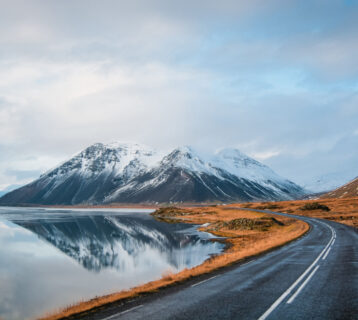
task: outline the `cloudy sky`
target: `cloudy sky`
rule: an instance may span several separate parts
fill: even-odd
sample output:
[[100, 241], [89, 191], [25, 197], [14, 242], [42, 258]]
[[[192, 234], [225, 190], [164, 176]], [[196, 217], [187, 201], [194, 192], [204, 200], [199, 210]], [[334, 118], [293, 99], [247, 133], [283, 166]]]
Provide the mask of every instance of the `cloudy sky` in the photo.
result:
[[0, 0], [0, 190], [25, 183], [94, 142], [136, 141], [158, 148], [168, 148], [180, 145], [192, 145], [197, 148], [214, 149], [228, 146], [235, 147], [269, 165], [280, 174], [302, 184], [307, 184], [322, 175], [346, 179], [358, 176], [358, 1], [289, 1], [285, 0], [215, 1], [191, 1], [45, 0]]

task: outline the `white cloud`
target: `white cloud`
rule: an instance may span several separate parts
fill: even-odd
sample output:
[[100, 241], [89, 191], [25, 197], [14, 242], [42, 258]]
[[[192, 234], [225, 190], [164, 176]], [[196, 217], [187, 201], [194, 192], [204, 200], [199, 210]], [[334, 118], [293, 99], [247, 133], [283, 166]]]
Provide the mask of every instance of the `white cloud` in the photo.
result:
[[279, 155], [280, 153], [279, 151], [269, 150], [268, 151], [264, 151], [251, 154], [251, 156], [259, 160], [265, 160]]
[[[331, 3], [317, 9], [315, 2], [298, 5], [294, 2], [280, 1], [218, 2], [208, 1], [204, 7], [200, 1], [175, 3], [166, 1], [136, 2], [101, 1], [97, 2], [78, 1], [72, 2], [37, 0], [1, 2], [0, 24], [0, 189], [7, 185], [28, 182], [8, 173], [16, 170], [43, 171], [93, 142], [118, 140], [134, 140], [158, 147], [170, 147], [180, 144], [192, 144], [205, 148], [217, 148], [234, 145], [261, 160], [266, 161], [294, 178], [307, 169], [305, 162], [315, 162], [313, 156], [324, 162], [342, 138], [356, 131], [357, 115], [357, 84], [355, 80], [358, 73], [356, 61], [358, 47], [355, 40], [357, 35], [357, 7], [346, 9], [341, 4]], [[330, 163], [332, 167], [345, 163], [345, 153], [341, 150], [341, 157]], [[319, 164], [310, 171], [323, 170]], [[333, 13], [334, 19], [325, 19]], [[353, 148], [347, 145], [346, 153]]]

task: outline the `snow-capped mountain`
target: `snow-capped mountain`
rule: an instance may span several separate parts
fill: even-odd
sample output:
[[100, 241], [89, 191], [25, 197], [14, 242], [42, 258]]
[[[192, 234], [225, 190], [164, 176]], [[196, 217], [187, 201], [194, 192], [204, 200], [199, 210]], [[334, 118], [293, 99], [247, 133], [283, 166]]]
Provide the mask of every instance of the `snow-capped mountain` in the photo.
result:
[[200, 202], [223, 201], [227, 202], [261, 200], [280, 200], [298, 198], [304, 195], [305, 190], [292, 182], [279, 176], [268, 167], [234, 149], [224, 149], [212, 155], [206, 155], [199, 153], [190, 147], [177, 148], [167, 154], [156, 151], [148, 147], [137, 144], [122, 143], [106, 144], [97, 143], [87, 148], [56, 168], [45, 173], [39, 179], [0, 198], [0, 203], [5, 204], [31, 203], [40, 204], [70, 204], [123, 202], [127, 203], [150, 202]]
[[106, 194], [128, 181], [139, 174], [146, 171], [155, 162], [160, 160], [160, 157], [155, 150], [143, 145], [127, 143], [116, 143], [108, 144], [96, 143], [75, 155], [74, 157], [42, 175], [40, 178], [25, 186], [7, 194], [0, 202], [17, 203], [58, 204], [95, 203], [101, 202]]

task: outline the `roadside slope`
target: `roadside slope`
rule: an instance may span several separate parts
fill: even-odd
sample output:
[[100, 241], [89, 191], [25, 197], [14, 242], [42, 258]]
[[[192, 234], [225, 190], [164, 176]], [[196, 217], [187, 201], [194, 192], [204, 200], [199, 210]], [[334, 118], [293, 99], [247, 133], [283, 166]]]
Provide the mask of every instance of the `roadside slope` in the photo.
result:
[[347, 198], [358, 197], [358, 178], [357, 178], [340, 187], [321, 196], [321, 199], [330, 199]]

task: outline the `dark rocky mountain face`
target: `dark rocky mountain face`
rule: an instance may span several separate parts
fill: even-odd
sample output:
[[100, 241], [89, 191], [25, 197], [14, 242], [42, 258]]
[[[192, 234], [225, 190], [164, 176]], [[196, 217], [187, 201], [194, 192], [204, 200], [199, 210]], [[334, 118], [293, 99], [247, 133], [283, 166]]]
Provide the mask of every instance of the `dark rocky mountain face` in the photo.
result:
[[91, 146], [58, 167], [42, 175], [39, 179], [0, 198], [0, 204], [49, 204], [53, 205], [70, 204], [94, 204], [116, 202], [132, 203], [147, 202], [208, 202], [221, 201], [226, 202], [264, 200], [281, 200], [298, 198], [303, 196], [305, 192], [301, 187], [279, 176], [266, 166], [234, 149], [226, 149], [212, 156], [203, 156], [189, 147], [178, 148], [163, 157], [155, 151], [143, 146], [135, 144], [114, 144], [108, 145], [96, 144]]
[[[130, 182], [131, 188], [125, 186], [116, 190], [116, 191], [104, 200], [108, 203], [113, 202], [135, 203], [142, 202], [203, 202], [220, 201], [224, 202], [243, 201], [264, 200], [264, 201], [293, 198], [302, 194], [302, 189], [293, 183], [288, 185], [281, 185], [270, 182], [275, 189], [267, 187], [255, 182], [241, 178], [225, 173], [225, 179], [221, 179], [215, 176], [204, 173], [198, 173], [172, 167], [165, 170], [153, 170], [143, 175], [136, 177]], [[159, 178], [162, 183], [155, 183]], [[151, 185], [148, 181], [154, 182]]]

